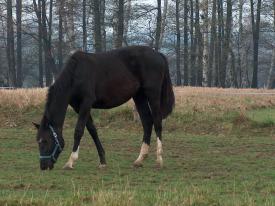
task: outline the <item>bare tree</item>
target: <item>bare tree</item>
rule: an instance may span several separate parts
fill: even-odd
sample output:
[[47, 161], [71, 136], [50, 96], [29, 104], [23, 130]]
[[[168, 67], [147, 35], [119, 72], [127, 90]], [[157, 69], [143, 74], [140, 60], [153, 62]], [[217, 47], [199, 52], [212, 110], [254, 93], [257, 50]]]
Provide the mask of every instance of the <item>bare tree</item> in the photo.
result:
[[251, 22], [252, 26], [253, 42], [253, 70], [252, 83], [251, 87], [253, 88], [257, 88], [258, 86], [258, 60], [259, 42], [259, 37], [260, 25], [261, 9], [261, 5], [262, 1], [260, 0], [258, 0], [257, 6], [256, 21], [255, 23], [254, 10], [254, 1], [252, 0], [250, 0], [251, 12]]
[[61, 71], [63, 66], [63, 24], [64, 8], [64, 0], [60, 0], [59, 3], [58, 7], [59, 23], [59, 30], [58, 34], [59, 32], [58, 45], [58, 67], [59, 71]]
[[86, 0], [83, 0], [82, 3], [82, 13], [83, 11], [82, 19], [83, 39], [83, 51], [87, 52], [87, 34], [86, 21], [87, 17], [86, 16]]
[[164, 35], [165, 32], [166, 22], [168, 7], [168, 0], [164, 0], [164, 4], [162, 16], [161, 29], [160, 36], [160, 40], [159, 47], [162, 47]]
[[118, 8], [116, 16], [117, 18], [117, 24], [115, 26], [115, 31], [116, 35], [114, 35], [115, 40], [114, 41], [114, 46], [115, 48], [119, 48], [122, 47], [123, 40], [124, 28], [124, 0], [118, 0]]
[[217, 52], [216, 49], [215, 43], [216, 41], [216, 22], [217, 0], [213, 0], [212, 5], [212, 12], [211, 29], [211, 37], [209, 50], [208, 54], [209, 53], [208, 69], [207, 76], [207, 84], [210, 88], [213, 84], [213, 79], [214, 63], [214, 59], [216, 55], [213, 55]]
[[188, 63], [189, 65], [188, 50], [188, 18], [188, 0], [184, 0], [184, 85], [187, 86], [189, 82], [189, 70]]
[[43, 52], [43, 47], [42, 30], [42, 13], [41, 9], [42, 5], [41, 4], [41, 0], [38, 0], [38, 4], [37, 5], [36, 0], [33, 0], [34, 11], [35, 11], [37, 17], [38, 27], [38, 50], [39, 68], [39, 86], [42, 87], [44, 86], [43, 77], [44, 79], [43, 62], [43, 56], [42, 58]]
[[132, 2], [131, 0], [127, 0], [126, 10], [125, 12], [125, 16], [124, 23], [125, 21], [124, 32], [124, 41], [125, 45], [128, 45], [127, 37], [128, 38], [129, 23], [131, 15], [132, 6]]
[[101, 52], [102, 50], [102, 37], [101, 32], [100, 9], [100, 4], [99, 0], [92, 0], [93, 6], [94, 22], [94, 43], [95, 51], [97, 52]]
[[176, 63], [177, 79], [177, 84], [179, 87], [182, 83], [181, 82], [181, 70], [180, 66], [181, 62], [180, 57], [181, 57], [180, 52], [181, 39], [180, 28], [179, 17], [180, 19], [179, 14], [179, 4], [180, 0], [176, 0], [176, 33], [177, 37], [176, 48]]
[[197, 45], [196, 48], [197, 59], [196, 66], [197, 70], [196, 81], [196, 86], [202, 86], [203, 76], [203, 58], [204, 46], [203, 37], [201, 32], [200, 21], [200, 11], [199, 0], [196, 0], [195, 3], [196, 4], [195, 7], [195, 32]]
[[[271, 45], [273, 46], [272, 56], [271, 63], [270, 71], [269, 73], [267, 86], [268, 86], [269, 89], [274, 88], [275, 80], [275, 44]], [[275, 30], [275, 0], [273, 0], [273, 26], [274, 32]]]
[[15, 87], [16, 85], [16, 78], [15, 60], [14, 41], [14, 31], [13, 27], [14, 25], [12, 15], [13, 11], [12, 10], [12, 0], [7, 0], [7, 52], [9, 72], [9, 85]]
[[157, 0], [157, 18], [156, 27], [155, 42], [155, 46], [154, 46], [156, 51], [158, 51], [160, 48], [160, 43], [161, 27], [162, 17], [161, 4], [161, 0]]
[[17, 65], [16, 63], [17, 69], [17, 87], [21, 87], [23, 86], [22, 61], [22, 29], [21, 27], [22, 23], [21, 19], [22, 13], [22, 0], [16, 0], [16, 13], [17, 31], [17, 49], [16, 47], [17, 53]]
[[[231, 39], [232, 23], [232, 2], [231, 0], [227, 0], [227, 12], [226, 23], [226, 27], [225, 38], [223, 42], [223, 54], [221, 66], [221, 75], [220, 80], [221, 84], [220, 85], [221, 87], [225, 87], [226, 79], [226, 72], [229, 53]], [[231, 54], [233, 53], [233, 49], [231, 53]], [[234, 56], [235, 58], [234, 54], [230, 56]]]
[[100, 15], [101, 27], [102, 43], [102, 50], [105, 51], [106, 51], [106, 35], [105, 20], [106, 7], [106, 3], [105, 0], [101, 0], [100, 3], [101, 3], [100, 8]]

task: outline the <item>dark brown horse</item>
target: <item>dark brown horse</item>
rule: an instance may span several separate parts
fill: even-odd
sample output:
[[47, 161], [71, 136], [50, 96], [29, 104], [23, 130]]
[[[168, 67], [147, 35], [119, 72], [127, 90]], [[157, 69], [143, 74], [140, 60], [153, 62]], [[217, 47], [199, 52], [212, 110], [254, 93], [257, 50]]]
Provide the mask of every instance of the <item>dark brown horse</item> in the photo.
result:
[[148, 154], [153, 124], [157, 137], [157, 164], [160, 168], [163, 164], [162, 155], [162, 119], [166, 118], [172, 111], [175, 100], [171, 82], [167, 60], [164, 55], [148, 47], [142, 46], [133, 46], [102, 53], [94, 54], [90, 54], [82, 52], [77, 52], [72, 55], [58, 78], [53, 85], [49, 88], [46, 106], [40, 125], [35, 124], [38, 130], [37, 137], [37, 141], [39, 145], [40, 157], [40, 167], [42, 170], [51, 169], [56, 161], [64, 146], [64, 142], [62, 131], [66, 112], [69, 104], [78, 114], [78, 120], [75, 128], [74, 137], [74, 143], [71, 155], [64, 167], [66, 169], [72, 169], [74, 162], [78, 157], [79, 145], [86, 126], [95, 143], [100, 160], [100, 167], [104, 167], [106, 163], [104, 150], [100, 141], [90, 113], [91, 108], [106, 109], [116, 107], [124, 103], [133, 98], [143, 126], [144, 132], [143, 142], [141, 148], [140, 155], [134, 163], [135, 166], [141, 166], [144, 159]]

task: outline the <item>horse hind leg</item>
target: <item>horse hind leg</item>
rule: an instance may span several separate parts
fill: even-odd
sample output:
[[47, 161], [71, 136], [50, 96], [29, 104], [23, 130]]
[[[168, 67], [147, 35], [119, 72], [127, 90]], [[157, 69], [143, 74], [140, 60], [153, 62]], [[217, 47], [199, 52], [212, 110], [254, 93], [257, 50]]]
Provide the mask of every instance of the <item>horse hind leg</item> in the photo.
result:
[[93, 120], [91, 116], [92, 115], [90, 115], [87, 122], [86, 127], [90, 134], [93, 139], [97, 149], [100, 160], [100, 163], [99, 168], [102, 169], [100, 168], [105, 168], [106, 166], [105, 152], [103, 147], [98, 137], [97, 131], [95, 126], [94, 125]]
[[156, 157], [157, 155], [156, 164], [157, 168], [162, 168], [163, 166], [163, 160], [162, 156], [163, 152], [162, 143], [162, 118], [160, 106], [160, 92], [155, 91], [155, 92], [152, 93], [148, 95], [148, 98], [151, 111], [152, 114], [154, 127], [157, 138], [157, 142]]
[[141, 167], [143, 164], [143, 160], [148, 156], [150, 143], [152, 130], [153, 122], [152, 116], [151, 113], [146, 96], [140, 92], [133, 98], [138, 112], [141, 120], [144, 132], [143, 141], [140, 151], [140, 153], [134, 164], [135, 167]]

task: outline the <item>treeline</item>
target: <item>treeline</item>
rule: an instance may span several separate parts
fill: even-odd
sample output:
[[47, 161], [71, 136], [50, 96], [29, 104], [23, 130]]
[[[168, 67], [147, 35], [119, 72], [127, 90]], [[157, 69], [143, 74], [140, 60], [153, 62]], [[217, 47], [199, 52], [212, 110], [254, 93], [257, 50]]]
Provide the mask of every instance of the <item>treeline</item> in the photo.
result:
[[0, 86], [22, 87], [49, 86], [58, 75], [69, 55], [76, 50], [81, 50], [89, 52], [99, 52], [130, 45], [148, 45], [166, 54], [170, 64], [172, 78], [175, 85], [181, 85], [217, 87], [235, 87], [239, 88], [250, 87], [274, 87], [275, 81], [275, 0], [148, 0], [144, 1], [132, 0], [30, 0], [26, 1], [18, 0], [7, 0], [0, 3]]

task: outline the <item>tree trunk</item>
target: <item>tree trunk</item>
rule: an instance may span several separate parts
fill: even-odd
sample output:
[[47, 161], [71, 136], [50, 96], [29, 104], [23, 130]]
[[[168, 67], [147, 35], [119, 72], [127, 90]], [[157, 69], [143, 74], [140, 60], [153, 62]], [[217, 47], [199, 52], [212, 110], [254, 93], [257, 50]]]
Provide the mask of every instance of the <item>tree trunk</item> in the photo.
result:
[[21, 23], [22, 9], [22, 0], [16, 0], [16, 9], [17, 27], [17, 62], [17, 87], [21, 87], [20, 88], [23, 86], [23, 82], [22, 65], [22, 30], [21, 26], [22, 22]]
[[258, 0], [257, 7], [256, 21], [255, 23], [254, 12], [254, 4], [253, 0], [250, 0], [251, 8], [251, 18], [252, 24], [253, 42], [253, 70], [252, 83], [251, 87], [254, 88], [258, 88], [258, 59], [259, 41], [260, 21], [261, 9], [261, 0]]
[[59, 6], [58, 10], [59, 16], [59, 33], [58, 50], [58, 65], [59, 73], [62, 69], [63, 65], [63, 20], [64, 10], [63, 12], [64, 4], [64, 0], [60, 0], [59, 5], [57, 6]]
[[159, 46], [161, 49], [163, 42], [164, 34], [165, 32], [166, 22], [168, 7], [168, 0], [164, 0], [164, 6], [162, 16], [161, 28], [160, 37], [160, 41]]
[[191, 50], [190, 60], [191, 78], [191, 83], [190, 81], [191, 86], [195, 86], [196, 84], [196, 71], [197, 69], [195, 64], [196, 58], [196, 38], [194, 38], [194, 7], [193, 0], [190, 0], [190, 17], [191, 15], [190, 24], [190, 32]]
[[101, 3], [100, 8], [101, 29], [102, 39], [102, 50], [105, 51], [106, 51], [106, 35], [105, 20], [105, 15], [106, 9], [105, 0], [101, 0], [100, 3]]
[[101, 52], [102, 50], [102, 43], [101, 26], [100, 9], [100, 4], [99, 0], [93, 0], [93, 5], [94, 21], [94, 42], [95, 52]]
[[[224, 41], [223, 46], [223, 50], [222, 55], [223, 53], [221, 68], [221, 87], [223, 87], [223, 89], [226, 85], [226, 79], [227, 67], [229, 52], [229, 45], [231, 41], [232, 22], [232, 2], [231, 0], [227, 0], [227, 9], [226, 26], [226, 32]], [[235, 60], [235, 55], [234, 58]]]
[[16, 78], [15, 60], [14, 41], [14, 33], [13, 24], [14, 26], [12, 15], [12, 0], [7, 0], [7, 55], [8, 59], [9, 77], [9, 86], [16, 87]]
[[208, 15], [209, 9], [209, 0], [204, 0], [203, 3], [204, 3], [203, 6], [202, 11], [203, 9], [203, 42], [204, 46], [203, 57], [203, 79], [207, 82], [208, 63], [209, 59], [209, 52], [208, 54], [209, 48], [209, 13]]
[[196, 51], [197, 59], [196, 66], [197, 70], [196, 79], [196, 86], [202, 86], [203, 76], [203, 54], [204, 48], [203, 39], [200, 26], [200, 13], [199, 0], [196, 0], [195, 10], [196, 10], [195, 26], [196, 32]]
[[207, 83], [208, 87], [211, 87], [213, 84], [213, 78], [214, 64], [214, 60], [216, 55], [215, 54], [217, 53], [216, 48], [216, 15], [217, 9], [216, 4], [217, 6], [217, 0], [213, 0], [212, 11], [211, 29], [211, 37], [209, 50], [208, 54], [209, 53], [208, 71], [207, 76]]
[[225, 80], [221, 78], [224, 76], [225, 76], [224, 73], [225, 72], [223, 68], [222, 67], [223, 49], [224, 35], [224, 30], [223, 11], [223, 0], [219, 0], [217, 1], [218, 5], [218, 38], [216, 42], [216, 48], [217, 50], [215, 60], [216, 58], [215, 65], [215, 86], [222, 86], [225, 84]]
[[156, 28], [155, 43], [155, 49], [157, 52], [160, 48], [160, 42], [161, 26], [162, 19], [161, 8], [161, 0], [157, 0], [157, 17]]
[[177, 37], [176, 48], [176, 66], [177, 82], [177, 86], [180, 86], [181, 84], [181, 74], [180, 63], [181, 63], [180, 56], [181, 58], [180, 51], [180, 33], [179, 16], [179, 1], [181, 0], [176, 0], [176, 33]]
[[39, 85], [40, 87], [44, 87], [44, 83], [43, 78], [44, 80], [43, 63], [43, 56], [42, 58], [43, 52], [43, 45], [42, 32], [42, 28], [41, 11], [41, 0], [38, 0], [38, 4], [37, 5], [36, 0], [33, 0], [33, 4], [35, 12], [37, 17], [38, 23], [38, 50], [39, 68]]
[[119, 48], [122, 47], [123, 40], [124, 28], [124, 0], [118, 0], [118, 11], [117, 15], [118, 19], [117, 26], [117, 33], [115, 41], [115, 48]]
[[[270, 71], [269, 73], [267, 85], [269, 89], [270, 89], [274, 88], [275, 84], [275, 45], [274, 43], [273, 48], [271, 63]], [[275, 32], [275, 0], [273, 0], [273, 19], [274, 17], [273, 21], [274, 25], [273, 27]]]
[[124, 41], [125, 45], [128, 45], [128, 39], [129, 23], [131, 13], [132, 5], [132, 4], [131, 0], [127, 0], [127, 4], [125, 14], [125, 19], [124, 34]]
[[[42, 34], [43, 40], [44, 54], [45, 66], [46, 82], [46, 86], [50, 86], [52, 84], [53, 80], [53, 75], [56, 76], [57, 76], [57, 74], [55, 66], [56, 66], [55, 63], [54, 59], [52, 55], [51, 44], [51, 34], [48, 35], [47, 26], [46, 6], [46, 0], [42, 0]], [[51, 21], [49, 21], [49, 32], [51, 33], [50, 28], [51, 30], [51, 24], [50, 26]], [[50, 9], [50, 17], [52, 12]]]
[[184, 84], [186, 87], [189, 83], [189, 66], [188, 68], [189, 63], [188, 44], [188, 12], [188, 0], [184, 0]]
[[242, 82], [243, 77], [242, 60], [243, 57], [242, 56], [241, 45], [243, 41], [243, 22], [242, 24], [243, 16], [243, 10], [244, 0], [239, 0], [239, 30], [237, 44], [238, 57], [237, 60], [238, 64], [237, 65], [237, 71], [239, 71], [239, 87], [242, 87], [243, 85], [243, 80]]
[[83, 12], [82, 19], [82, 25], [83, 27], [82, 26], [83, 36], [83, 51], [87, 52], [87, 35], [86, 20], [86, 0], [83, 0], [82, 3], [82, 8]]

